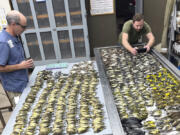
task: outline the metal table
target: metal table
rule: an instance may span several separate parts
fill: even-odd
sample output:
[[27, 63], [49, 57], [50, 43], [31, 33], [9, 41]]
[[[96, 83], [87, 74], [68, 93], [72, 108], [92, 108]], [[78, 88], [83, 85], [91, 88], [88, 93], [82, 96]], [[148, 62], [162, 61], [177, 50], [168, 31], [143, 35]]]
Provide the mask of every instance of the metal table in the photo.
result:
[[[5, 129], [3, 130], [2, 135], [10, 135], [12, 133], [14, 124], [15, 124], [16, 116], [17, 116], [19, 111], [23, 105], [27, 96], [31, 89], [29, 88], [34, 85], [35, 79], [38, 72], [45, 69], [47, 67], [45, 66], [36, 66], [30, 78], [29, 82], [27, 86], [24, 90], [21, 96], [19, 101], [11, 115], [11, 116], [7, 124], [6, 125]], [[120, 134], [115, 134], [112, 132], [113, 125], [110, 125], [109, 118], [110, 116], [107, 111], [106, 106], [107, 105], [104, 105], [104, 112], [105, 121], [104, 119], [105, 125], [105, 129], [99, 133], [94, 133], [92, 129], [90, 128], [87, 133], [81, 134], [84, 135], [113, 135], [111, 134], [118, 135]], [[103, 89], [103, 84], [102, 86], [100, 81], [97, 87], [97, 95], [99, 98], [102, 104], [104, 104], [110, 99], [104, 98], [102, 87]], [[78, 64], [76, 63], [68, 63], [68, 67], [67, 68], [59, 69], [54, 69], [51, 71], [55, 72], [60, 71], [63, 73], [69, 73], [69, 72], [74, 64]], [[96, 62], [94, 62], [94, 63], [95, 70], [99, 70], [97, 68]]]
[[[122, 127], [121, 121], [116, 107], [112, 93], [111, 87], [110, 86], [109, 81], [105, 73], [105, 68], [101, 58], [100, 51], [101, 49], [120, 48], [120, 46], [113, 46], [109, 47], [105, 47], [95, 48], [94, 51], [95, 56], [97, 64], [99, 71], [100, 78], [103, 89], [104, 94], [105, 98], [106, 106], [108, 113], [110, 121], [110, 123], [112, 126], [112, 130], [114, 135], [125, 135], [125, 133]], [[180, 71], [170, 62], [162, 55], [153, 49], [152, 49], [150, 53], [157, 58], [162, 65], [166, 68], [179, 80], [180, 80]]]

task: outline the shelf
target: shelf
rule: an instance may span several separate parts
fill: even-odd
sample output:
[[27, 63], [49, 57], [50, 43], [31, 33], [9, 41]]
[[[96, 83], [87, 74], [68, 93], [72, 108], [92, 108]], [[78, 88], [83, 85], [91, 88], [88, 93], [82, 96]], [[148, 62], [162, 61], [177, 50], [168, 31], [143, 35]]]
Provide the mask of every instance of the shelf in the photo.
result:
[[[74, 12], [70, 12], [71, 17], [72, 16], [75, 15], [81, 15], [81, 11], [72, 11]], [[55, 17], [59, 17], [66, 16], [66, 13], [64, 12], [60, 13], [55, 13]]]
[[37, 18], [40, 19], [48, 18], [48, 14], [40, 14], [42, 15], [37, 15]]
[[81, 15], [81, 11], [72, 11], [74, 12], [70, 12], [70, 15]]
[[42, 44], [45, 45], [53, 45], [54, 44], [52, 40], [47, 40], [49, 41], [42, 41]]
[[[32, 55], [33, 58], [36, 58], [36, 54], [34, 54], [34, 51], [38, 51], [39, 55], [35, 61], [38, 65], [46, 64], [49, 60], [50, 57], [56, 62], [63, 60], [64, 61], [69, 61], [73, 60], [77, 61], [87, 59], [89, 60], [90, 56], [89, 44], [88, 35], [88, 30], [87, 23], [82, 23], [88, 21], [85, 15], [87, 11], [86, 10], [86, 2], [83, 0], [75, 0], [71, 3], [70, 0], [10, 0], [15, 10], [19, 10], [21, 12], [25, 15], [27, 19], [27, 23], [28, 27], [21, 35], [22, 41], [26, 42], [25, 43], [24, 48], [26, 56]], [[54, 47], [56, 52], [55, 57], [51, 55], [52, 51], [47, 49], [43, 49], [43, 47], [48, 48]], [[82, 46], [83, 44], [85, 49], [83, 51], [79, 49], [76, 50], [74, 46]], [[43, 36], [43, 41], [40, 33], [48, 33]], [[77, 35], [73, 35], [75, 30], [78, 30]], [[85, 54], [80, 58], [78, 54], [82, 53]], [[51, 39], [53, 41], [47, 41]], [[80, 31], [83, 30], [83, 32]]]
[[62, 13], [57, 13], [56, 12], [55, 17], [62, 17], [66, 16], [66, 13], [64, 12]]
[[78, 38], [74, 38], [74, 42], [84, 42], [84, 38], [82, 37]]
[[29, 3], [29, 0], [17, 0], [17, 3]]
[[[76, 42], [84, 42], [84, 38], [82, 37], [78, 38], [74, 38], [73, 41]], [[71, 41], [68, 39], [61, 39], [60, 38], [59, 43], [69, 43]]]
[[176, 27], [175, 34], [180, 34], [180, 27], [178, 31]]
[[59, 43], [63, 43], [61, 44], [66, 43], [70, 43], [70, 40], [68, 39], [61, 39], [60, 38]]
[[28, 47], [29, 46], [34, 46], [32, 45], [37, 46], [38, 46], [38, 41], [34, 41], [36, 42], [27, 42]]
[[173, 46], [175, 41], [180, 41], [179, 39], [180, 39], [179, 37], [180, 33], [180, 27], [177, 27], [177, 18], [178, 4], [180, 4], [180, 3], [177, 2], [180, 2], [176, 0], [176, 2], [174, 6], [172, 14], [170, 20], [171, 25], [170, 23], [169, 34], [168, 33], [169, 38], [169, 45], [168, 54], [168, 58], [172, 63], [176, 65], [174, 61], [171, 59], [174, 58], [179, 64], [180, 60], [180, 56], [176, 55], [173, 50]]
[[180, 61], [180, 56], [177, 55], [171, 52], [170, 55], [171, 56], [175, 58], [176, 60]]
[[33, 19], [33, 17], [31, 16], [26, 16], [27, 19]]

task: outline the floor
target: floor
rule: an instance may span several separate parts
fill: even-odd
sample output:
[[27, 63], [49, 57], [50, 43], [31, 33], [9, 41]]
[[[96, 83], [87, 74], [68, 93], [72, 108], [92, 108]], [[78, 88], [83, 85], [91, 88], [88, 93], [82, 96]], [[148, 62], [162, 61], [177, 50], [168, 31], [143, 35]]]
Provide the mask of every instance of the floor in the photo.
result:
[[[7, 97], [6, 96], [1, 84], [0, 82], [0, 107], [3, 107], [11, 105], [10, 104]], [[6, 123], [7, 123], [10, 117], [12, 112], [8, 112], [10, 111], [7, 109], [5, 109], [1, 111]], [[3, 129], [2, 123], [0, 121], [0, 135], [2, 133]]]

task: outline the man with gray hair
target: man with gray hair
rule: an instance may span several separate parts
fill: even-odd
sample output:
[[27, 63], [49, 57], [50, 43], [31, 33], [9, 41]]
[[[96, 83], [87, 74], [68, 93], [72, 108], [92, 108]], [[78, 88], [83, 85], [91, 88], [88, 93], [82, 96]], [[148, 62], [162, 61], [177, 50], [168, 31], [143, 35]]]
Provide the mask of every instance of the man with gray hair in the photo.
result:
[[33, 67], [33, 59], [25, 60], [24, 51], [21, 43], [18, 37], [25, 29], [27, 24], [27, 20], [25, 16], [21, 13], [18, 11], [13, 10], [8, 13], [6, 17], [8, 24], [8, 25], [0, 34], [0, 79], [2, 83], [4, 89], [8, 95], [13, 105], [15, 106], [14, 97], [20, 95], [26, 86], [28, 82], [28, 73], [27, 69]]

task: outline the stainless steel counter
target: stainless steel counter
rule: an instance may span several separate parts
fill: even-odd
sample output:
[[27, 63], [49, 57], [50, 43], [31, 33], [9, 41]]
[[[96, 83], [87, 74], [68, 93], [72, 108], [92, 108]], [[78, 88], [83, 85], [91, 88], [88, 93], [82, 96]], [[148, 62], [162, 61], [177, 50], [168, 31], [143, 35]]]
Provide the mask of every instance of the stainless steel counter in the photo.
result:
[[[31, 89], [29, 88], [34, 85], [35, 79], [37, 75], [38, 72], [45, 69], [47, 67], [45, 66], [36, 66], [30, 78], [29, 82], [27, 86], [24, 90], [20, 98], [19, 102], [15, 108], [7, 124], [6, 125], [5, 129], [3, 131], [2, 135], [10, 135], [12, 133], [14, 124], [15, 124], [16, 117], [19, 111], [23, 105], [27, 96]], [[107, 103], [106, 98], [104, 98], [103, 91], [103, 85], [102, 87], [101, 83], [100, 81], [97, 87], [97, 95], [99, 98], [99, 99], [104, 106], [103, 108], [105, 113], [104, 112], [104, 116], [105, 120], [104, 119], [105, 125], [105, 129], [99, 133], [94, 133], [92, 129], [90, 128], [87, 133], [83, 133], [82, 135], [112, 135], [112, 128], [111, 130], [112, 125], [110, 125], [109, 118], [110, 117], [107, 111], [105, 103]], [[76, 63], [68, 63], [68, 67], [66, 68], [60, 69], [56, 69], [52, 70], [53, 72], [62, 71], [60, 72], [68, 74], [74, 64], [78, 64]], [[94, 63], [95, 70], [99, 70], [97, 68], [96, 62], [94, 62]], [[118, 135], [117, 133], [116, 135]]]
[[[101, 55], [100, 52], [101, 49], [119, 48], [121, 46], [110, 46], [112, 47], [107, 47], [95, 48], [94, 50], [95, 56], [99, 71], [99, 75], [100, 75], [101, 82], [103, 89], [104, 95], [106, 99], [105, 100], [108, 113], [111, 125], [112, 125], [113, 134], [118, 135], [124, 135], [125, 133], [122, 127], [122, 126], [118, 112], [116, 107], [112, 93], [111, 87], [107, 76], [106, 75], [105, 71], [105, 67], [102, 61]], [[162, 55], [153, 49], [152, 50], [150, 53], [157, 58], [162, 65], [166, 68], [179, 80], [180, 80], [180, 71], [171, 63]]]

